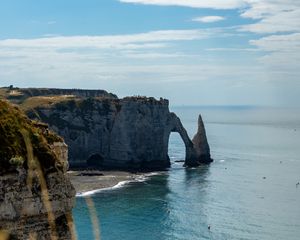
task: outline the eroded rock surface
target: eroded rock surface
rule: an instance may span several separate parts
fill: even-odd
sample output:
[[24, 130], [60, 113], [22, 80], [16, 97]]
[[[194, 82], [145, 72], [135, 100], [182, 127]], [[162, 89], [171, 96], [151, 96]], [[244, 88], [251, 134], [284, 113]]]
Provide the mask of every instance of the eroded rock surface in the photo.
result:
[[203, 121], [201, 115], [199, 115], [198, 120], [198, 129], [196, 134], [193, 138], [192, 142], [193, 142], [194, 149], [196, 153], [196, 161], [194, 162], [198, 162], [207, 164], [212, 162], [213, 160], [211, 159], [210, 152], [210, 148], [207, 139], [206, 132]]
[[0, 100], [0, 207], [0, 236], [4, 237], [6, 234], [11, 239], [39, 239], [43, 240], [54, 239], [72, 239], [73, 231], [72, 208], [74, 204], [75, 191], [66, 173], [68, 164], [67, 159], [67, 146], [60, 137], [57, 136], [47, 129], [45, 125], [30, 121], [18, 108], [12, 106], [4, 101]]
[[169, 112], [169, 102], [165, 99], [155, 100], [154, 98], [136, 97], [128, 97], [123, 99], [94, 98], [66, 100], [55, 104], [44, 106], [39, 106], [27, 112], [31, 118], [37, 118], [42, 121], [48, 123], [51, 129], [63, 136], [66, 142], [69, 146], [69, 160], [71, 167], [85, 167], [89, 166], [102, 168], [136, 170], [145, 170], [149, 171], [167, 169], [170, 165], [170, 161], [168, 155], [168, 149], [169, 137], [171, 132], [178, 132], [183, 140], [186, 147], [186, 166], [195, 166], [201, 163], [208, 163], [210, 159], [209, 151], [202, 151], [203, 147], [202, 144], [208, 147], [208, 143], [204, 141], [205, 132], [203, 124], [199, 127], [198, 134], [200, 138], [195, 137], [194, 144], [190, 139], [180, 120], [175, 113]]

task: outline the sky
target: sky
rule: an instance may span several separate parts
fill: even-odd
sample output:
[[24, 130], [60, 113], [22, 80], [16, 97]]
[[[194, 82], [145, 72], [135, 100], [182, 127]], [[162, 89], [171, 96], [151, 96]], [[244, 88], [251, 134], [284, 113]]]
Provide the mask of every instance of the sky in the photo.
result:
[[169, 98], [171, 105], [249, 105], [272, 106], [293, 106], [300, 107], [300, 0], [63, 0], [0, 0], [0, 86], [76, 88], [93, 89], [104, 89], [121, 97], [132, 95], [142, 95]]

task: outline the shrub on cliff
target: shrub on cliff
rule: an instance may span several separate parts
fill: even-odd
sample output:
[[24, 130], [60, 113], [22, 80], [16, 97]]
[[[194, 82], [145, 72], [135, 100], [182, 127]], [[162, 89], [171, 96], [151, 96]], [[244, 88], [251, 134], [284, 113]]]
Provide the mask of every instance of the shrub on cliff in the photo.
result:
[[49, 131], [47, 125], [33, 121], [27, 118], [20, 109], [10, 104], [6, 101], [0, 99], [0, 174], [3, 172], [14, 171], [17, 167], [21, 165], [27, 169], [27, 162], [28, 154], [25, 142], [27, 137], [32, 147], [33, 154], [38, 160], [43, 170], [48, 170], [54, 167], [57, 160], [55, 155], [51, 150], [49, 144], [56, 142], [64, 141], [60, 137]]

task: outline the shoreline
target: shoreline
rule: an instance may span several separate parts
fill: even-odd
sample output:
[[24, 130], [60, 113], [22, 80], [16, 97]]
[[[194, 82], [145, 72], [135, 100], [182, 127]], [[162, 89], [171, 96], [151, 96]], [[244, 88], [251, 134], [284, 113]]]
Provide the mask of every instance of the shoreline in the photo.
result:
[[120, 188], [131, 182], [142, 182], [146, 180], [151, 176], [160, 174], [159, 172], [145, 173], [133, 173], [122, 171], [111, 171], [85, 170], [83, 171], [68, 171], [68, 175], [76, 191], [76, 197], [82, 197], [92, 195], [102, 191], [112, 190], [115, 189]]

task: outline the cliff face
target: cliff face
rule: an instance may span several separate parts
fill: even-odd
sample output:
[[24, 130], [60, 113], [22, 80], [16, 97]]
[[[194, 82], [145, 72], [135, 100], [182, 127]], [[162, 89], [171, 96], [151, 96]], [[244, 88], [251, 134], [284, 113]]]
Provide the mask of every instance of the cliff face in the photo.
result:
[[68, 178], [66, 172], [68, 166], [67, 157], [67, 146], [62, 139], [48, 130], [46, 125], [31, 121], [18, 109], [10, 105], [6, 102], [0, 100], [0, 207], [0, 236], [4, 237], [5, 235], [11, 239], [72, 239], [73, 234], [72, 209], [74, 203], [75, 191]]
[[[71, 167], [81, 167], [92, 166], [104, 168], [113, 168], [135, 170], [159, 170], [167, 168], [171, 165], [168, 155], [168, 147], [169, 137], [171, 132], [178, 132], [184, 141], [186, 148], [186, 166], [195, 166], [201, 163], [207, 163], [211, 161], [209, 151], [204, 153], [197, 150], [187, 134], [178, 117], [173, 113], [169, 112], [168, 101], [164, 99], [156, 100], [154, 98], [133, 97], [121, 99], [79, 99], [67, 100], [47, 106], [39, 106], [27, 112], [31, 118], [38, 118], [42, 121], [48, 123], [51, 129], [63, 136], [66, 142], [69, 146], [69, 160]], [[200, 137], [205, 134], [204, 128], [200, 130]], [[200, 145], [205, 141], [202, 137]]]

